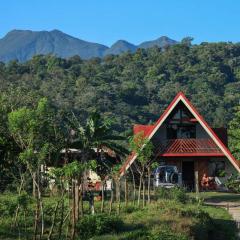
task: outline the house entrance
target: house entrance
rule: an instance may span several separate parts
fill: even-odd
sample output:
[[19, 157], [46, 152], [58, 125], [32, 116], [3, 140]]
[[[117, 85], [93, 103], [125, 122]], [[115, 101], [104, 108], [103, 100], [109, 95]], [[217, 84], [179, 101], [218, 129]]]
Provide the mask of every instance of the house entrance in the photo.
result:
[[183, 186], [187, 188], [187, 190], [191, 190], [190, 191], [194, 190], [194, 161], [183, 161], [182, 164], [182, 178]]

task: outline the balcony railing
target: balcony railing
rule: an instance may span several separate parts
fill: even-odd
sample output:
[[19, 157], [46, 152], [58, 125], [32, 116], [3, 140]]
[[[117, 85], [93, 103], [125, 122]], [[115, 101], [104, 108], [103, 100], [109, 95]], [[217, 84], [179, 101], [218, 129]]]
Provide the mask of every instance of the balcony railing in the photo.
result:
[[209, 155], [214, 156], [214, 155], [218, 156], [222, 156], [223, 154], [221, 150], [215, 143], [212, 139], [170, 139], [163, 143], [159, 144], [157, 151], [156, 150], [157, 155], [167, 156], [190, 155], [205, 156]]

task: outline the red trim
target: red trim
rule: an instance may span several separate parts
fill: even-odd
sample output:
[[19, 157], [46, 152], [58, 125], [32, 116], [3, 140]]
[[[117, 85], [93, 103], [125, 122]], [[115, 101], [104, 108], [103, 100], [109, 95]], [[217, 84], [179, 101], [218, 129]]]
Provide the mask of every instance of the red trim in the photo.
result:
[[166, 154], [161, 154], [158, 156], [167, 157], [206, 157], [204, 156], [209, 157], [224, 157], [226, 156], [222, 153], [164, 153]]
[[188, 99], [186, 97], [182, 92], [181, 95], [188, 104], [194, 113], [199, 117], [201, 121], [211, 133], [217, 141], [224, 149], [230, 156], [233, 161], [235, 162], [238, 167], [240, 166], [239, 163], [234, 157], [229, 150], [223, 143], [215, 133], [210, 127], [204, 119], [198, 112]]

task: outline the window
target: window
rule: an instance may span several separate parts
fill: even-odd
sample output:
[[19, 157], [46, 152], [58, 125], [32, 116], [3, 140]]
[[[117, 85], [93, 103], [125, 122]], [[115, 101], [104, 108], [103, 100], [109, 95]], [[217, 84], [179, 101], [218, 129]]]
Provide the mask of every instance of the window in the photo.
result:
[[194, 125], [183, 125], [171, 124], [167, 126], [167, 139], [183, 139], [196, 138], [196, 126]]
[[192, 118], [194, 118], [187, 108], [183, 105], [179, 104], [177, 108], [171, 113], [167, 120], [167, 139], [181, 139], [196, 138], [196, 125], [192, 122], [191, 121]]

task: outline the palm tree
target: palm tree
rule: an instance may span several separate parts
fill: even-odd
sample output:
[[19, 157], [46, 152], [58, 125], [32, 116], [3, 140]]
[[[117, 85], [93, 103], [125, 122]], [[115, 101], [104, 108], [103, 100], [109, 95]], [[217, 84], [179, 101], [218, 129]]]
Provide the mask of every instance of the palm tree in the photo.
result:
[[[105, 177], [110, 173], [113, 163], [107, 160], [104, 156], [104, 150], [107, 148], [112, 150], [119, 155], [123, 155], [129, 152], [117, 142], [124, 140], [125, 138], [121, 136], [114, 134], [111, 128], [113, 122], [109, 119], [103, 119], [98, 112], [93, 112], [86, 121], [85, 125], [82, 125], [75, 115], [73, 113], [73, 117], [71, 121], [71, 125], [74, 132], [72, 140], [70, 146], [79, 149], [81, 152], [81, 162], [85, 163], [90, 160], [92, 160], [93, 155], [98, 154], [96, 159], [97, 163], [97, 167], [96, 171], [101, 178], [102, 184], [102, 198], [101, 211], [103, 211], [104, 205], [104, 195]], [[83, 179], [81, 179], [81, 186], [83, 186]]]

